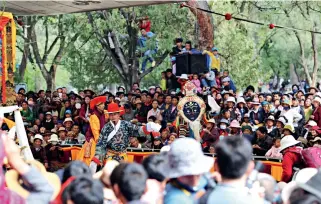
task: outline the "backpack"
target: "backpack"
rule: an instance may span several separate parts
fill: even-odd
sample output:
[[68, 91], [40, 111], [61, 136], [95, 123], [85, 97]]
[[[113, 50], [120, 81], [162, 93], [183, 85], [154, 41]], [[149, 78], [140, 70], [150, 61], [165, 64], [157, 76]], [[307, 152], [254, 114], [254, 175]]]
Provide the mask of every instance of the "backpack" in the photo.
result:
[[321, 166], [321, 149], [317, 147], [309, 147], [311, 148], [303, 149], [301, 152], [302, 157], [305, 163], [306, 167], [316, 168], [320, 168]]

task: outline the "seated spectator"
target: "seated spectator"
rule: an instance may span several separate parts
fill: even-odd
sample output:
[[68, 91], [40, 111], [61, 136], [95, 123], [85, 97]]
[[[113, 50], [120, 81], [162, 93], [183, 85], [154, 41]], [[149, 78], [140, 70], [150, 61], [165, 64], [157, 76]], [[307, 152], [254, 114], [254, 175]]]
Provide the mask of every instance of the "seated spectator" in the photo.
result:
[[141, 145], [136, 137], [131, 137], [130, 142], [130, 146], [128, 147], [135, 148], [141, 149], [142, 147], [142, 145]]
[[251, 144], [253, 141], [254, 137], [253, 133], [252, 128], [251, 126], [242, 126], [242, 134], [244, 138], [246, 138]]
[[264, 156], [268, 150], [272, 147], [273, 143], [272, 139], [267, 133], [267, 131], [265, 127], [259, 127], [256, 131], [256, 141], [254, 141], [253, 148], [253, 154], [257, 155], [258, 156]]
[[273, 145], [265, 155], [267, 157], [282, 159], [282, 154], [280, 152], [280, 143], [281, 139], [279, 138], [273, 138]]
[[168, 145], [168, 141], [170, 133], [169, 129], [168, 128], [164, 128], [161, 132], [161, 142], [164, 146], [167, 145]]
[[48, 161], [49, 165], [49, 171], [54, 172], [60, 169], [65, 167], [66, 163], [62, 161], [62, 159], [64, 155], [64, 153], [59, 146], [58, 142], [59, 142], [58, 136], [56, 134], [52, 134], [50, 138], [49, 143], [45, 148]]
[[147, 114], [143, 107], [143, 105], [142, 101], [138, 100], [137, 102], [136, 100], [136, 105], [135, 118], [135, 120], [136, 118], [139, 123], [146, 123], [147, 121]]
[[244, 115], [241, 126], [243, 127], [244, 126], [252, 126], [251, 122], [250, 121], [250, 115], [251, 114], [248, 113], [244, 114]]
[[230, 124], [230, 132], [229, 136], [241, 136], [241, 127], [238, 121], [237, 120], [233, 120]]
[[315, 137], [314, 139], [309, 142], [311, 143], [313, 147], [316, 147], [321, 148], [321, 137]]
[[211, 146], [217, 143], [219, 138], [219, 132], [216, 126], [215, 121], [214, 119], [210, 119], [206, 124], [206, 128], [204, 130], [203, 128], [204, 134], [202, 138], [203, 142], [203, 150], [206, 152], [208, 152], [210, 147]]
[[124, 106], [125, 113], [126, 114], [122, 115], [123, 120], [128, 121], [128, 122], [132, 120], [134, 117], [134, 111], [132, 109], [131, 105], [130, 105], [126, 103]]
[[79, 125], [75, 124], [72, 126], [72, 132], [73, 132], [75, 136], [75, 140], [76, 138], [79, 144], [83, 144], [84, 143], [86, 139], [84, 135], [80, 132], [80, 128]]
[[139, 202], [143, 195], [146, 190], [146, 183], [148, 176], [142, 165], [135, 163], [121, 163], [115, 168], [111, 174], [110, 179], [111, 186], [113, 190], [115, 195], [123, 204]]
[[193, 79], [191, 81], [196, 87], [197, 92], [200, 93], [201, 93], [201, 89], [202, 90], [200, 81], [198, 77], [198, 74], [196, 73], [193, 74]]
[[263, 125], [264, 119], [264, 115], [263, 110], [264, 109], [260, 108], [260, 104], [258, 100], [258, 99], [254, 98], [256, 99], [253, 99], [252, 105], [253, 109], [250, 113], [250, 121], [252, 125], [261, 126]]
[[164, 146], [163, 145], [161, 141], [161, 137], [155, 137], [153, 143], [151, 147], [151, 149], [160, 149]]
[[64, 145], [67, 144], [67, 132], [65, 128], [63, 127], [62, 127], [58, 129], [59, 143], [60, 145]]
[[52, 114], [51, 112], [47, 112], [45, 116], [46, 118], [46, 119], [43, 123], [43, 127], [47, 130], [51, 131], [55, 126], [55, 124], [53, 122], [52, 118]]
[[193, 54], [200, 53], [197, 49], [192, 48], [192, 43], [191, 41], [187, 41], [185, 42], [185, 46], [182, 50], [182, 54], [183, 53]]
[[68, 131], [67, 134], [67, 142], [65, 143], [70, 144], [78, 144], [78, 140], [77, 140], [76, 136], [73, 131]]
[[228, 77], [229, 79], [229, 81], [230, 89], [233, 90], [234, 93], [236, 93], [236, 86], [235, 86], [233, 81], [229, 75], [229, 71], [228, 70], [224, 70], [223, 75], [223, 79]]
[[28, 106], [28, 103], [25, 101], [22, 102], [22, 107], [21, 114], [24, 124], [27, 125], [32, 123], [34, 119], [34, 117], [33, 113]]
[[283, 156], [282, 165], [282, 169], [283, 169], [281, 181], [286, 182], [290, 182], [293, 175], [293, 167], [300, 167], [304, 166], [304, 163], [301, 154], [302, 148], [298, 146], [301, 142], [295, 140], [294, 136], [289, 135], [282, 138], [281, 141], [280, 152], [281, 152]]
[[260, 203], [260, 200], [259, 200], [248, 192], [248, 190], [245, 186], [247, 178], [250, 174], [254, 168], [254, 164], [252, 160], [252, 149], [250, 144], [247, 140], [240, 137], [228, 137], [223, 140], [219, 142], [215, 149], [216, 151], [216, 159], [215, 164], [223, 180], [214, 188], [213, 192], [209, 195], [207, 203], [215, 203], [220, 204], [231, 203], [235, 203], [236, 200], [238, 204], [256, 203]]
[[66, 129], [67, 131], [71, 131], [72, 126], [73, 124], [73, 120], [70, 118], [66, 118], [63, 123], [63, 125]]
[[189, 138], [181, 138], [176, 140], [171, 144], [170, 149], [164, 161], [168, 161], [163, 169], [163, 172], [166, 172], [166, 177], [170, 179], [166, 187], [164, 199], [164, 203], [168, 204], [177, 203], [194, 203], [197, 193], [204, 192], [208, 182], [204, 174], [208, 172], [213, 166], [213, 159], [204, 155], [200, 144], [196, 140]]
[[158, 102], [155, 98], [152, 102], [152, 109], [148, 111], [147, 117], [148, 119], [151, 115], [152, 116], [156, 117], [156, 120], [161, 121], [162, 121], [162, 116], [161, 112], [158, 108]]
[[30, 148], [33, 155], [34, 159], [40, 162], [44, 165], [46, 169], [49, 168], [47, 156], [44, 147], [42, 147], [43, 137], [39, 134], [35, 135], [32, 148]]
[[205, 71], [203, 76], [201, 80], [203, 88], [204, 87], [213, 87], [217, 85], [216, 82], [215, 77], [215, 73], [212, 71], [208, 71], [210, 70], [206, 71]]
[[188, 74], [182, 74], [178, 80], [177, 80], [180, 85], [181, 89], [182, 92], [184, 89], [184, 87], [186, 83], [189, 79], [187, 75]]

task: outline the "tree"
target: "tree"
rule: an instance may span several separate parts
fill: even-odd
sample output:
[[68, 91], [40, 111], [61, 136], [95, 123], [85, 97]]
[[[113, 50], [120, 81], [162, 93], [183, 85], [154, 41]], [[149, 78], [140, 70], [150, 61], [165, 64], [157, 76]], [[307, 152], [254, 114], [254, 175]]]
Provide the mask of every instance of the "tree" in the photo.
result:
[[[118, 74], [120, 79], [124, 84], [128, 91], [134, 82], [139, 82], [150, 73], [160, 66], [167, 57], [173, 44], [172, 44], [175, 37], [181, 37], [191, 36], [193, 29], [188, 18], [186, 18], [188, 12], [183, 9], [179, 9], [178, 5], [174, 4], [167, 4], [169, 5], [164, 5], [141, 7], [116, 9], [108, 11], [91, 12], [87, 14], [89, 22], [92, 26], [92, 30], [111, 63]], [[157, 39], [159, 42], [159, 48], [157, 54], [153, 56], [156, 60], [156, 67], [150, 67], [142, 74], [139, 73], [140, 65], [139, 67], [140, 55], [137, 51], [137, 44], [139, 29], [137, 25], [137, 20], [139, 16], [148, 16], [152, 23], [152, 31], [156, 34], [156, 38], [150, 39], [146, 47], [150, 49], [154, 47]], [[115, 48], [111, 48], [111, 41]]]
[[[27, 18], [28, 27], [23, 29], [27, 29], [27, 37], [24, 37], [21, 33], [20, 35], [24, 40], [24, 46], [23, 53], [20, 70], [20, 76], [23, 77], [27, 62], [28, 58], [31, 62], [35, 61], [40, 71], [46, 82], [47, 86], [47, 90], [54, 90], [55, 88], [56, 71], [65, 53], [67, 48], [71, 46], [78, 38], [80, 36], [80, 32], [74, 31], [77, 24], [75, 15], [58, 15], [60, 16], [48, 17], [50, 16], [43, 17], [31, 16]], [[45, 36], [44, 40], [42, 36]], [[32, 52], [29, 52], [31, 48]], [[42, 23], [42, 25], [38, 24]]]

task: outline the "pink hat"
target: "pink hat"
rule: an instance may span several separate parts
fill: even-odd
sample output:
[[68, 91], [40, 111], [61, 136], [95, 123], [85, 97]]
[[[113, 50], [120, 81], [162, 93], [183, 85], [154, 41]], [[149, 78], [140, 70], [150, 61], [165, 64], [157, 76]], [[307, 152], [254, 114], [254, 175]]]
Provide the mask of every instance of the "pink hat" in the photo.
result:
[[238, 121], [237, 120], [233, 120], [230, 124], [231, 129], [232, 127], [237, 128], [241, 128], [241, 127]]

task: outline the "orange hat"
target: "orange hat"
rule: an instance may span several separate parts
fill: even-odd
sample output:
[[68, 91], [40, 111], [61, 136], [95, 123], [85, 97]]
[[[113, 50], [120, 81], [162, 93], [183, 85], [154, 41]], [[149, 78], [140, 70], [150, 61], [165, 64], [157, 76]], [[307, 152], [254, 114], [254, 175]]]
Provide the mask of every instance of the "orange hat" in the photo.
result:
[[107, 98], [106, 96], [98, 96], [100, 97], [96, 97], [90, 101], [90, 109], [94, 109], [95, 106], [106, 102]]
[[110, 103], [108, 106], [108, 111], [109, 115], [111, 113], [118, 113], [122, 112], [122, 111], [118, 105], [117, 103]]

